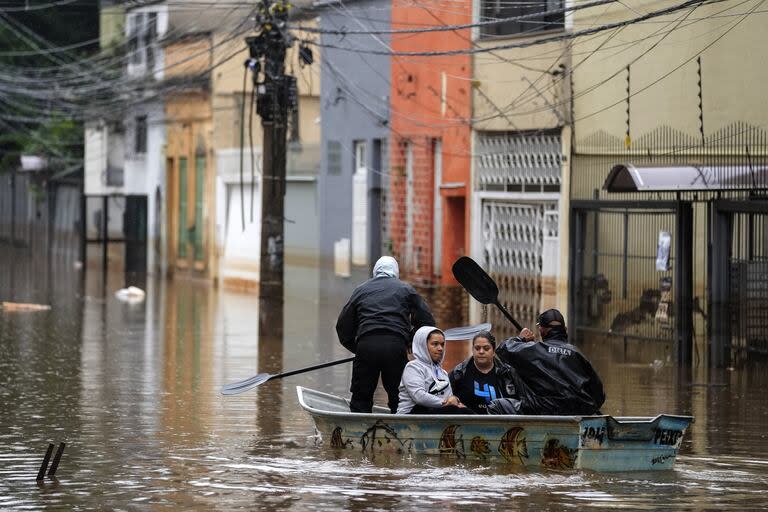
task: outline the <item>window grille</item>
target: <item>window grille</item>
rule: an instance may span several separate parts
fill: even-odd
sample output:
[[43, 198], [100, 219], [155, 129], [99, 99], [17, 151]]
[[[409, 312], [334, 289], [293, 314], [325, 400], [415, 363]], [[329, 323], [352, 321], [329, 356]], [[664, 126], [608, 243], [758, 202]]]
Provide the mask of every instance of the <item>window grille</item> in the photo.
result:
[[514, 2], [503, 0], [486, 0], [481, 2], [481, 13], [483, 21], [512, 18], [528, 15], [539, 14], [523, 20], [502, 22], [497, 24], [485, 25], [481, 27], [481, 36], [486, 38], [533, 33], [550, 30], [564, 30], [564, 12], [553, 12], [563, 8], [563, 0], [535, 0], [523, 2]]

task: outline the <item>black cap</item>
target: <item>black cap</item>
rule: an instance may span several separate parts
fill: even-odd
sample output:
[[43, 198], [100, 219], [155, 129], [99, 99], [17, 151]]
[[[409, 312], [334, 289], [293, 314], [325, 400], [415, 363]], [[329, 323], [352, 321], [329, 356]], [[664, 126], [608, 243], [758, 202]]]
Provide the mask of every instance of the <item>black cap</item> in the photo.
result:
[[565, 326], [565, 321], [563, 316], [558, 309], [550, 309], [545, 311], [540, 314], [537, 321], [537, 325], [544, 327], [549, 327], [551, 323], [555, 322], [559, 322], [560, 325]]

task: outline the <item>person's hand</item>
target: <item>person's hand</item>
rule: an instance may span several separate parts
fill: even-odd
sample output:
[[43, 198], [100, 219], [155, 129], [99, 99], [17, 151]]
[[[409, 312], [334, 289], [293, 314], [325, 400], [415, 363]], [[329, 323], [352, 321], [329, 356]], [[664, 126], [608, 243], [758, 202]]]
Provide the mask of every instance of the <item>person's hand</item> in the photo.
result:
[[443, 401], [443, 405], [446, 406], [451, 405], [459, 407], [463, 406], [462, 405], [460, 401], [456, 396], [452, 395]]
[[522, 329], [519, 335], [520, 337], [526, 341], [532, 341], [536, 338], [535, 337], [534, 333], [527, 327]]

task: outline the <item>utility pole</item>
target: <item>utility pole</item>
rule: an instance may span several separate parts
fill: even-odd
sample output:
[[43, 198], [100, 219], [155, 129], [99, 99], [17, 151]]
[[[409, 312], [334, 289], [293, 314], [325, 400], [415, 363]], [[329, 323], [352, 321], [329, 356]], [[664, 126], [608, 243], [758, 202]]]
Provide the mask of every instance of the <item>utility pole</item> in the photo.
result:
[[251, 55], [245, 64], [253, 73], [253, 85], [256, 90], [257, 112], [261, 119], [263, 130], [263, 158], [261, 188], [262, 206], [260, 258], [259, 311], [259, 335], [282, 339], [283, 328], [284, 278], [284, 205], [286, 185], [286, 141], [289, 112], [297, 107], [296, 79], [285, 74], [285, 59], [287, 50], [293, 43], [293, 37], [287, 32], [288, 2], [262, 0], [256, 16], [257, 35], [245, 38]]

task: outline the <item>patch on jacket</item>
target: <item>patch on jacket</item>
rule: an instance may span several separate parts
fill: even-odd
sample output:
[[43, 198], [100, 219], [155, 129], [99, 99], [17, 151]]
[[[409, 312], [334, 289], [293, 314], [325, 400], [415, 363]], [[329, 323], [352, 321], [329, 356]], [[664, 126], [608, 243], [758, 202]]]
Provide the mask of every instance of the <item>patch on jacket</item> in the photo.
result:
[[555, 347], [551, 346], [549, 347], [548, 348], [548, 352], [551, 353], [556, 354], [560, 354], [568, 356], [572, 355], [572, 351], [569, 349], [564, 348], [560, 347]]

